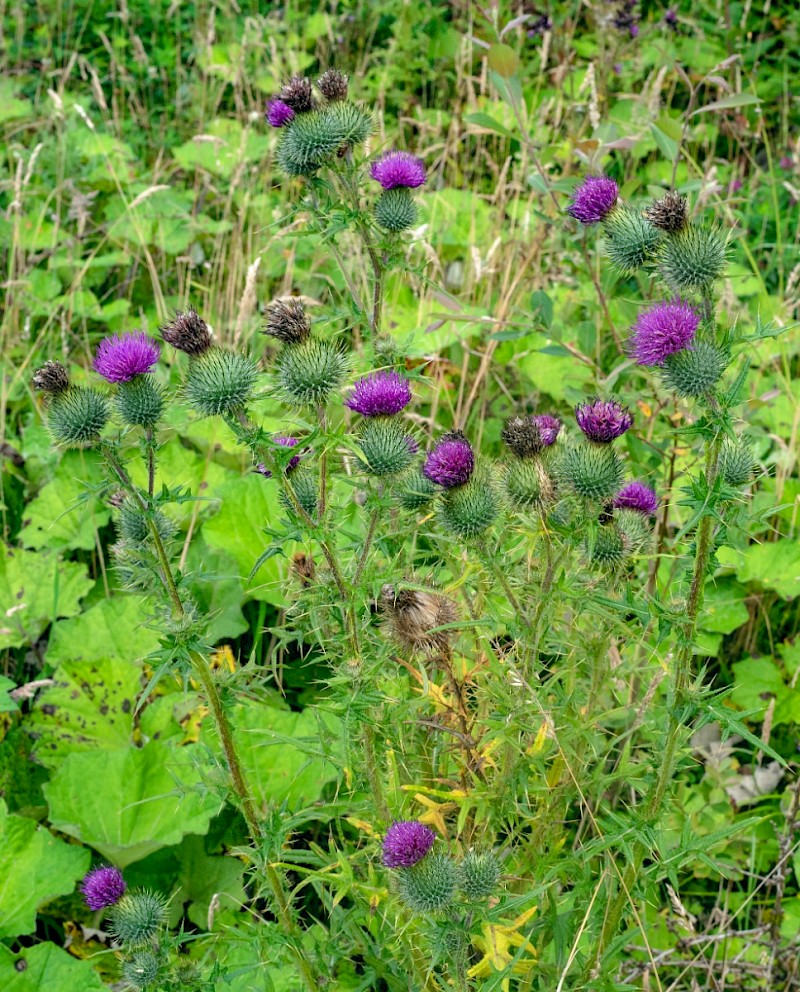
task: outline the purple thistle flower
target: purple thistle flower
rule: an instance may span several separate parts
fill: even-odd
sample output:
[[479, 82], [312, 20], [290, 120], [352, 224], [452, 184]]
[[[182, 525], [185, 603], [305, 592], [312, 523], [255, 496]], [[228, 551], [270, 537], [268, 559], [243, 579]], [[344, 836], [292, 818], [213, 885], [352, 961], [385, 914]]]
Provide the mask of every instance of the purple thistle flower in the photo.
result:
[[346, 406], [365, 417], [388, 416], [399, 414], [411, 401], [411, 389], [408, 380], [395, 371], [377, 371], [358, 380], [344, 402]]
[[597, 399], [578, 405], [575, 409], [576, 419], [579, 427], [588, 440], [598, 443], [608, 443], [623, 435], [633, 425], [633, 418], [628, 409], [617, 402]]
[[538, 428], [542, 444], [547, 447], [554, 444], [561, 428], [561, 421], [555, 416], [548, 414], [535, 415], [532, 419]]
[[267, 121], [272, 127], [277, 128], [283, 127], [292, 121], [295, 116], [295, 112], [291, 106], [279, 99], [274, 99], [267, 102], [266, 117]]
[[395, 821], [387, 831], [383, 843], [383, 864], [390, 868], [408, 868], [412, 867], [422, 860], [432, 847], [436, 838], [435, 832], [425, 825], [417, 821]]
[[689, 347], [700, 323], [700, 316], [686, 301], [677, 300], [660, 302], [640, 314], [632, 329], [631, 348], [633, 356], [640, 366], [661, 366], [668, 356]]
[[401, 151], [390, 151], [372, 163], [370, 170], [371, 177], [379, 183], [385, 189], [390, 189], [398, 187], [415, 188], [424, 184], [426, 178], [424, 164], [419, 158], [409, 153]]
[[[274, 443], [287, 448], [293, 448], [300, 443], [298, 439], [290, 436], [280, 436], [273, 439]], [[289, 461], [285, 469], [285, 473], [288, 474], [296, 468], [299, 464], [301, 459], [301, 455], [295, 455]], [[259, 463], [256, 467], [257, 472], [267, 478], [272, 478], [272, 473], [263, 463]]]
[[151, 372], [160, 355], [160, 346], [157, 341], [149, 337], [143, 332], [132, 332], [105, 338], [99, 345], [95, 355], [93, 366], [95, 370], [110, 383], [119, 383], [131, 381], [135, 376]]
[[445, 434], [428, 454], [422, 469], [424, 475], [433, 482], [447, 489], [462, 485], [469, 481], [473, 471], [475, 462], [474, 453], [468, 439], [459, 431], [453, 431]]
[[587, 176], [575, 190], [567, 212], [582, 224], [588, 225], [602, 221], [616, 204], [619, 191], [617, 183], [612, 179], [604, 175], [602, 176]]
[[630, 509], [648, 516], [656, 515], [659, 503], [657, 495], [654, 490], [640, 482], [635, 481], [628, 484], [621, 489], [614, 499], [613, 506], [620, 509]]
[[93, 910], [99, 910], [116, 904], [125, 892], [127, 887], [121, 872], [117, 868], [110, 866], [103, 866], [90, 871], [84, 878], [81, 884], [81, 889], [87, 906]]

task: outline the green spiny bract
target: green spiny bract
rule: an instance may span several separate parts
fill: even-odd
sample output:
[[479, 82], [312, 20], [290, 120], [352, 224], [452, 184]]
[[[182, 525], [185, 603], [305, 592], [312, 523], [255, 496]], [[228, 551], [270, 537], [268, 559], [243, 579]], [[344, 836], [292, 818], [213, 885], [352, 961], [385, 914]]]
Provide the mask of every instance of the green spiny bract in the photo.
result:
[[756, 463], [753, 452], [749, 444], [741, 438], [732, 439], [728, 438], [723, 443], [720, 454], [720, 470], [724, 481], [731, 486], [742, 486], [751, 481]]
[[366, 423], [360, 433], [358, 442], [362, 453], [364, 466], [369, 473], [376, 476], [396, 475], [406, 469], [411, 463], [414, 457], [413, 439], [398, 425], [387, 418], [373, 418]]
[[609, 523], [600, 527], [595, 533], [592, 541], [587, 541], [587, 548], [590, 553], [590, 558], [593, 563], [609, 567], [614, 567], [620, 564], [626, 557], [626, 549], [624, 540], [614, 523]]
[[661, 238], [660, 232], [639, 212], [626, 206], [618, 206], [607, 215], [603, 225], [606, 241], [606, 251], [613, 264], [623, 273], [632, 274], [653, 257]]
[[702, 396], [714, 388], [723, 374], [728, 361], [728, 356], [716, 346], [704, 341], [697, 341], [691, 349], [685, 349], [668, 356], [665, 361], [662, 371], [662, 378], [666, 386], [682, 396], [695, 397]]
[[166, 922], [166, 901], [161, 894], [148, 891], [140, 891], [126, 894], [110, 911], [110, 932], [122, 944], [132, 948], [144, 947], [153, 942]]
[[397, 874], [400, 894], [404, 902], [413, 910], [420, 913], [430, 913], [439, 911], [447, 907], [452, 901], [456, 886], [456, 866], [447, 854], [430, 853], [412, 867], [398, 870]]
[[401, 480], [397, 497], [400, 504], [404, 509], [413, 511], [423, 508], [429, 505], [437, 491], [437, 486], [418, 470], [411, 471]]
[[659, 267], [666, 282], [677, 292], [698, 291], [707, 289], [721, 274], [725, 264], [727, 252], [726, 245], [719, 233], [712, 229], [687, 226], [683, 230], [662, 239], [658, 255]]
[[414, 225], [417, 219], [417, 206], [407, 188], [403, 187], [396, 187], [383, 192], [376, 203], [375, 208], [375, 216], [378, 224], [386, 230], [397, 233], [407, 229]]
[[[307, 468], [300, 467], [292, 471], [286, 478], [300, 505], [308, 516], [316, 518], [319, 493], [317, 476], [314, 472]], [[285, 509], [294, 516], [296, 512], [293, 502], [282, 489], [278, 497]]]
[[449, 489], [442, 494], [440, 506], [441, 519], [446, 528], [462, 538], [472, 538], [480, 535], [492, 524], [498, 514], [498, 498], [493, 486], [488, 478], [474, 476], [466, 484]]
[[154, 521], [162, 542], [170, 540], [175, 534], [177, 529], [175, 523], [160, 510], [156, 510], [152, 517], [144, 511], [131, 500], [126, 500], [121, 506], [119, 514], [119, 533], [124, 540], [132, 544], [140, 544], [150, 539], [152, 535], [150, 524], [150, 518]]
[[96, 390], [77, 387], [70, 387], [53, 395], [48, 410], [48, 428], [55, 441], [69, 447], [87, 447], [99, 441], [99, 435], [109, 418], [109, 407], [107, 399]]
[[497, 887], [501, 872], [500, 864], [491, 852], [478, 853], [470, 850], [465, 856], [458, 868], [458, 885], [468, 898], [475, 900], [484, 899], [493, 893]]
[[339, 345], [333, 342], [312, 338], [304, 342], [281, 350], [275, 362], [276, 373], [283, 397], [288, 404], [315, 406], [325, 403], [331, 393], [341, 385], [348, 371], [348, 359]]
[[122, 978], [132, 988], [138, 990], [144, 990], [156, 982], [160, 969], [160, 962], [158, 957], [153, 951], [143, 950], [135, 953], [128, 959], [123, 962], [122, 969]]
[[627, 554], [633, 555], [643, 553], [652, 543], [652, 528], [648, 517], [637, 511], [623, 508], [614, 510], [613, 518]]
[[158, 421], [162, 414], [164, 403], [163, 393], [159, 387], [153, 383], [149, 375], [140, 375], [127, 382], [123, 382], [118, 385], [115, 400], [115, 404], [120, 417], [127, 424], [149, 428], [153, 427]]
[[541, 506], [551, 501], [554, 495], [554, 487], [550, 478], [539, 461], [534, 459], [514, 460], [507, 465], [504, 476], [504, 487], [509, 500], [513, 505], [519, 508], [527, 508]]
[[354, 104], [346, 102], [335, 102], [321, 109], [298, 115], [286, 129], [278, 147], [277, 158], [280, 168], [291, 176], [311, 175], [340, 150], [364, 141], [373, 130], [373, 121], [370, 114]]
[[243, 408], [251, 396], [258, 374], [256, 364], [247, 355], [213, 346], [201, 355], [189, 361], [184, 390], [188, 403], [202, 416], [229, 415]]
[[581, 443], [565, 451], [559, 469], [565, 480], [577, 495], [585, 499], [604, 500], [612, 498], [619, 490], [623, 476], [622, 462], [610, 444]]

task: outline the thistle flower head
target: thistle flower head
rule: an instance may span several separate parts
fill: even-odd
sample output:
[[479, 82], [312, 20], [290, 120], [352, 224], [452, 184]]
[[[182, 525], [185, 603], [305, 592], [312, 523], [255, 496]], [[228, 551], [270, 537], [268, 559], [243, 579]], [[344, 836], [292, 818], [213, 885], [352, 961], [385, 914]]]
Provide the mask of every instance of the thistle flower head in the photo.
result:
[[310, 334], [310, 324], [302, 301], [294, 296], [283, 299], [277, 299], [268, 304], [266, 310], [267, 316], [264, 332], [286, 344], [299, 344], [307, 340]]
[[160, 344], [142, 332], [131, 332], [106, 338], [99, 345], [95, 356], [93, 366], [95, 370], [110, 383], [130, 382], [135, 376], [151, 372], [160, 355]]
[[475, 458], [471, 444], [461, 431], [451, 431], [444, 434], [427, 456], [423, 468], [423, 473], [427, 478], [446, 489], [462, 485], [468, 482], [474, 470]]
[[335, 68], [330, 68], [321, 75], [317, 81], [317, 87], [328, 102], [336, 102], [346, 100], [348, 93], [348, 76]]
[[282, 103], [287, 105], [296, 113], [305, 113], [314, 109], [316, 103], [311, 82], [307, 77], [295, 73], [281, 89], [278, 98]]
[[502, 440], [517, 458], [531, 458], [540, 452], [544, 446], [539, 427], [535, 420], [532, 416], [516, 416], [506, 421], [501, 433]]
[[700, 324], [700, 315], [687, 303], [679, 299], [657, 303], [641, 313], [632, 329], [631, 348], [633, 356], [640, 365], [649, 366], [661, 366], [668, 356], [689, 347]]
[[628, 409], [616, 401], [609, 401], [597, 399], [578, 405], [575, 410], [576, 419], [579, 427], [588, 440], [598, 443], [609, 443], [623, 435], [633, 425], [633, 418]]
[[[298, 439], [291, 436], [278, 436], [272, 440], [276, 444], [286, 448], [294, 448], [300, 443]], [[299, 465], [301, 458], [301, 454], [292, 456], [285, 468], [285, 473], [288, 474], [294, 470]], [[259, 463], [256, 467], [257, 472], [267, 478], [272, 478], [272, 473], [263, 463]]]
[[687, 222], [687, 198], [673, 190], [667, 193], [661, 198], [655, 201], [645, 213], [646, 217], [653, 226], [668, 233], [677, 233], [685, 227]]
[[177, 310], [172, 321], [160, 328], [161, 335], [164, 341], [178, 350], [195, 357], [206, 351], [212, 345], [212, 334], [207, 324], [191, 306], [185, 311]]
[[401, 151], [389, 151], [371, 164], [370, 171], [371, 177], [375, 180], [386, 190], [398, 187], [415, 188], [424, 184], [426, 178], [424, 164], [419, 158], [409, 153]]
[[533, 415], [533, 420], [538, 428], [542, 443], [546, 448], [555, 443], [561, 428], [561, 423], [560, 419], [550, 414]]
[[268, 100], [266, 111], [266, 118], [269, 125], [275, 128], [280, 128], [285, 126], [291, 122], [295, 116], [295, 112], [289, 104], [279, 99]]
[[69, 386], [69, 375], [66, 368], [59, 361], [47, 361], [33, 374], [32, 383], [35, 389], [48, 393], [55, 394], [65, 391]]
[[395, 371], [376, 371], [358, 380], [344, 402], [346, 406], [365, 417], [390, 416], [400, 413], [411, 401], [411, 388], [407, 379]]
[[409, 868], [421, 861], [433, 846], [436, 836], [433, 830], [418, 821], [395, 821], [385, 834], [383, 845], [383, 862], [386, 867], [395, 868]]
[[652, 516], [656, 514], [659, 502], [657, 495], [654, 490], [640, 482], [635, 481], [626, 485], [618, 492], [613, 501], [614, 508], [621, 509], [630, 509], [647, 516]]
[[575, 190], [567, 212], [582, 224], [589, 225], [602, 221], [616, 204], [619, 191], [617, 183], [609, 177], [603, 176], [587, 176]]
[[117, 868], [110, 866], [103, 866], [90, 871], [84, 878], [81, 884], [81, 889], [87, 906], [93, 910], [99, 910], [116, 904], [124, 894], [127, 887], [121, 872]]

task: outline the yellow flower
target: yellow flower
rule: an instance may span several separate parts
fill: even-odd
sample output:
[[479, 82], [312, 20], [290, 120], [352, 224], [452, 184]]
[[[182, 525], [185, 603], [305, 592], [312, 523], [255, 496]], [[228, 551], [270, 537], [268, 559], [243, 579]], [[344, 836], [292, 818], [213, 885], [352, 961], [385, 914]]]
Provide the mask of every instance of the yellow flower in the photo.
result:
[[[482, 935], [473, 937], [473, 944], [484, 953], [482, 959], [468, 971], [468, 977], [489, 977], [492, 971], [504, 971], [514, 962], [512, 972], [523, 973], [536, 964], [536, 952], [534, 947], [526, 937], [518, 932], [535, 914], [537, 907], [533, 906], [507, 925], [487, 923], [483, 926]], [[518, 948], [522, 948], [531, 957], [514, 960]], [[511, 980], [505, 979], [502, 983], [503, 992], [508, 992]]]

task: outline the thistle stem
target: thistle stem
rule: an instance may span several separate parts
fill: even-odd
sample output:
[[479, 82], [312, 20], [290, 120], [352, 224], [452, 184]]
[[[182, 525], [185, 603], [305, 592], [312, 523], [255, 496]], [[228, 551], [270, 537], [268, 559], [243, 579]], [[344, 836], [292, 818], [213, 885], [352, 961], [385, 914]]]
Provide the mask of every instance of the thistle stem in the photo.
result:
[[155, 453], [154, 432], [152, 428], [147, 428], [146, 433], [147, 459], [148, 465], [148, 495], [151, 503], [154, 495], [155, 475]]

